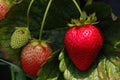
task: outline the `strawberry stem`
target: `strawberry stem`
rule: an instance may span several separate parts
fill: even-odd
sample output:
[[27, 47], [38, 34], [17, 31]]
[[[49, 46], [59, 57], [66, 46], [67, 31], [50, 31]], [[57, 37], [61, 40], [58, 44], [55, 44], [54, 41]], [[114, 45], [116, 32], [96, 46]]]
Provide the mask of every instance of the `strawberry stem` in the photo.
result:
[[29, 13], [32, 5], [34, 1], [35, 0], [31, 0], [27, 10], [27, 26], [29, 30]]
[[13, 69], [12, 65], [11, 67], [10, 65], [11, 72], [11, 76], [12, 80], [15, 80], [15, 75]]
[[46, 10], [44, 14], [43, 19], [41, 25], [39, 37], [40, 42], [42, 39], [43, 27], [44, 27], [46, 18], [50, 7], [53, 0], [49, 0], [48, 4], [46, 8]]
[[81, 14], [83, 14], [81, 9], [76, 0], [72, 0], [75, 5], [77, 8], [81, 16], [83, 15]]

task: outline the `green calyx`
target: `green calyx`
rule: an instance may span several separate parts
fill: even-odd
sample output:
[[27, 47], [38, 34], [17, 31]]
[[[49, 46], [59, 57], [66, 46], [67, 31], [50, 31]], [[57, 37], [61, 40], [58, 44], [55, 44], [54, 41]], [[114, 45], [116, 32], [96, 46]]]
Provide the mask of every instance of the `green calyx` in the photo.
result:
[[67, 25], [71, 27], [74, 26], [83, 26], [91, 24], [95, 24], [99, 23], [95, 21], [97, 21], [96, 15], [95, 17], [95, 13], [92, 14], [88, 16], [87, 15], [85, 12], [82, 12], [82, 14], [80, 18], [78, 19], [72, 19], [70, 24]]
[[31, 45], [36, 46], [40, 44], [41, 45], [45, 47], [47, 47], [47, 43], [49, 43], [49, 41], [43, 40], [33, 39], [30, 41]]

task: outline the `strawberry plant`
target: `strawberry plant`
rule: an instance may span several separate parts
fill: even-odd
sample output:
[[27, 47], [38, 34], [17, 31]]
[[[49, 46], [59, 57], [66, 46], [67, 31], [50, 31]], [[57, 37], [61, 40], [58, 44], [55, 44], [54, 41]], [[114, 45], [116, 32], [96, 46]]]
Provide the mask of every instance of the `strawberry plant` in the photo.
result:
[[73, 0], [73, 1], [77, 7], [81, 15], [79, 20], [75, 19], [71, 21], [73, 23], [68, 25], [72, 28], [68, 29], [68, 30], [65, 35], [65, 39], [64, 40], [65, 46], [69, 55], [71, 59], [78, 69], [82, 70], [83, 71], [88, 69], [89, 67], [95, 60], [103, 44], [103, 40], [102, 35], [99, 29], [95, 27], [96, 22], [95, 21], [97, 20], [95, 16], [95, 14], [93, 14], [89, 16], [87, 16], [85, 12], [84, 14], [79, 7], [77, 6], [79, 6], [75, 0]]
[[9, 9], [5, 10], [0, 6], [1, 9], [0, 16], [0, 60], [2, 64], [8, 64], [11, 71], [11, 76], [12, 80], [119, 80], [120, 78], [120, 49], [119, 51], [120, 45], [120, 20], [119, 16], [114, 16], [110, 6], [104, 3], [99, 2], [91, 0], [86, 0], [86, 4], [81, 7], [81, 3], [80, 0], [21, 0], [0, 0], [0, 3], [7, 1], [6, 5], [11, 2]]

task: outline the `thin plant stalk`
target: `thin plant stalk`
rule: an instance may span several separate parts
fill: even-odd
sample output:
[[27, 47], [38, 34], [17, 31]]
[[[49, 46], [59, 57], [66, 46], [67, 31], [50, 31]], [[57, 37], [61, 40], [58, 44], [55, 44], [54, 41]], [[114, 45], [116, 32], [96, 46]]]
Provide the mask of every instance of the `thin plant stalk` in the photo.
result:
[[53, 0], [49, 0], [48, 4], [46, 8], [46, 10], [44, 14], [43, 19], [41, 25], [39, 37], [39, 41], [43, 40], [42, 39], [43, 28], [44, 28], [46, 18], [50, 7]]
[[27, 10], [27, 26], [29, 30], [29, 15], [31, 7], [34, 1], [35, 0], [31, 0]]
[[72, 0], [79, 12], [82, 17], [82, 11], [76, 0]]

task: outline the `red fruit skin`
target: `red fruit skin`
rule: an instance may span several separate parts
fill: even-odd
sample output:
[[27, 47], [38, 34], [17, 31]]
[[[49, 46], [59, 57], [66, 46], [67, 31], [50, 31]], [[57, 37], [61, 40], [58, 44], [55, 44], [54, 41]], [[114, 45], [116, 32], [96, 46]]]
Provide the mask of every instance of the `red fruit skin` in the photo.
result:
[[99, 30], [95, 26], [91, 25], [87, 25], [82, 27], [76, 26], [74, 26], [69, 29], [68, 30], [65, 35], [65, 37], [64, 41], [66, 49], [72, 61], [75, 65], [76, 67], [82, 71], [83, 71], [87, 70], [94, 61], [96, 58], [103, 44], [103, 39], [101, 34]]
[[21, 64], [24, 71], [28, 74], [34, 76], [36, 76], [42, 66], [48, 59], [52, 54], [52, 50], [50, 46], [47, 44], [45, 45], [47, 46], [44, 46], [40, 44], [36, 45], [29, 44], [25, 46], [22, 51], [21, 56]]
[[7, 5], [6, 0], [0, 0], [0, 20], [4, 19], [6, 15], [12, 6], [14, 4], [8, 4]]

